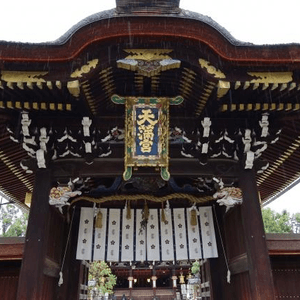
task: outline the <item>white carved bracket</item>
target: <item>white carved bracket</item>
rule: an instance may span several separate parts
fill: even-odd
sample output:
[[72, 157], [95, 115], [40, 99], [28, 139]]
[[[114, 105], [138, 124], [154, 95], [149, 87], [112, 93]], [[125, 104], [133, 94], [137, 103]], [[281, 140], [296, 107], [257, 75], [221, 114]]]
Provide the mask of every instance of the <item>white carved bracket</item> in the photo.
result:
[[29, 127], [31, 123], [31, 119], [30, 121], [29, 116], [27, 112], [23, 112], [22, 114], [22, 118], [21, 122], [22, 126], [22, 130], [23, 136], [30, 136], [29, 131]]
[[269, 128], [268, 114], [264, 114], [262, 115], [262, 119], [263, 120], [259, 121], [259, 124], [262, 129], [261, 137], [267, 137]]
[[89, 119], [89, 117], [83, 117], [82, 123], [83, 127], [83, 133], [85, 137], [89, 137], [90, 135], [90, 127], [92, 123], [92, 121], [93, 120]]
[[213, 195], [214, 199], [218, 199], [217, 202], [220, 206], [226, 206], [226, 212], [228, 212], [230, 208], [235, 207], [233, 206], [242, 204], [243, 200], [242, 199], [242, 193], [241, 189], [233, 187], [228, 187], [221, 189], [221, 190]]
[[63, 213], [62, 208], [67, 205], [71, 205], [70, 204], [68, 201], [69, 199], [78, 195], [81, 195], [81, 191], [72, 191], [71, 187], [67, 186], [69, 187], [55, 187], [51, 189], [49, 197], [49, 204], [54, 206], [59, 209], [60, 212]]

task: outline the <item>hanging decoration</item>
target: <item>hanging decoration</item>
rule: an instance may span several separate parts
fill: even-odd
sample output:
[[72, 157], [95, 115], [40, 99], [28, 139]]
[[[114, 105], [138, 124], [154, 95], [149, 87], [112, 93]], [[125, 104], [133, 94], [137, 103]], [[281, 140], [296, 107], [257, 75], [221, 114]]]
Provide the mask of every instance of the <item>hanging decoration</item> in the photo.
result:
[[97, 209], [95, 224], [95, 228], [102, 228], [103, 224], [102, 222], [103, 218], [103, 215], [100, 209]]
[[198, 212], [199, 210], [199, 215], [201, 232], [203, 251], [203, 258], [214, 257], [218, 257], [218, 250], [216, 246], [216, 240], [214, 226], [214, 222], [213, 218], [212, 207], [210, 206], [206, 206], [208, 207], [199, 207]]
[[[123, 211], [122, 216], [123, 214], [122, 225], [122, 231], [121, 256], [121, 261], [124, 262], [129, 262], [134, 261], [134, 228], [135, 226], [134, 221], [134, 217], [131, 217], [132, 216], [134, 216], [134, 212], [130, 208], [130, 204], [128, 204], [126, 208]], [[129, 214], [130, 218], [126, 218], [128, 217]]]
[[189, 208], [190, 214], [190, 222], [191, 226], [196, 226], [197, 224], [197, 217], [198, 213], [197, 208], [195, 202], [191, 208]]
[[126, 201], [126, 219], [129, 220], [131, 219], [131, 212], [130, 201]]
[[163, 223], [163, 211], [161, 208], [160, 213], [161, 220], [160, 224], [160, 228], [161, 248], [161, 260], [166, 261], [174, 261], [175, 258], [174, 253], [174, 243], [172, 235], [173, 235], [173, 224], [171, 216], [171, 212], [169, 209], [168, 213], [165, 213], [166, 220]]
[[[206, 247], [206, 245], [205, 244], [201, 245], [201, 242], [199, 236], [200, 236], [199, 225], [199, 218], [200, 214], [196, 206], [194, 202], [194, 204], [191, 208], [187, 209], [187, 223], [188, 239], [188, 243], [189, 259], [193, 260], [196, 259], [200, 259], [204, 256], [203, 255], [201, 251], [201, 246]], [[214, 225], [210, 223], [207, 227], [206, 225], [202, 234], [207, 234], [208, 227], [209, 227], [209, 228]], [[212, 241], [212, 245], [216, 246], [215, 245], [214, 241]]]
[[140, 223], [140, 231], [142, 231], [146, 229], [148, 221], [149, 215], [149, 210], [148, 205], [146, 200], [144, 206], [142, 213], [142, 219]]
[[116, 262], [119, 261], [119, 253], [120, 241], [121, 219], [121, 210], [119, 209], [110, 209], [109, 212], [108, 228], [107, 241], [107, 251], [106, 255], [107, 257], [107, 261], [112, 261]]
[[163, 203], [162, 203], [161, 218], [161, 222], [166, 223], [166, 217]]
[[[132, 219], [126, 219], [127, 209], [117, 209], [113, 208], [107, 209], [100, 208], [102, 215], [102, 228], [93, 228], [97, 226], [94, 222], [95, 209], [91, 207], [82, 207], [81, 211], [77, 251], [77, 259], [94, 260], [103, 260], [113, 262], [140, 262], [168, 261], [194, 260], [218, 257], [217, 243], [215, 237], [214, 222], [211, 207], [199, 207], [196, 217], [197, 226], [191, 226], [191, 214], [189, 210], [184, 208], [178, 208], [170, 209], [170, 218], [166, 219], [166, 222], [162, 222], [162, 209], [149, 209], [145, 202], [145, 209], [131, 209]], [[144, 221], [144, 231], [140, 226]], [[145, 215], [149, 215], [145, 224]]]
[[146, 236], [147, 248], [146, 246], [147, 254], [147, 261], [154, 261], [159, 260], [160, 256], [159, 239], [160, 236], [159, 231], [159, 221], [158, 210], [156, 209], [148, 209], [148, 221], [147, 225]]
[[78, 234], [78, 239], [77, 248], [76, 259], [83, 260], [92, 260], [92, 247], [93, 241], [94, 213], [94, 208], [85, 207], [81, 207], [80, 220]]
[[203, 196], [201, 197], [190, 194], [184, 193], [175, 193], [162, 196], [157, 196], [146, 194], [125, 195], [127, 196], [121, 195], [114, 195], [106, 196], [99, 198], [95, 198], [86, 196], [82, 196], [78, 197], [71, 202], [71, 206], [75, 204], [80, 201], [85, 201], [93, 203], [104, 203], [110, 201], [124, 201], [125, 199], [133, 201], [142, 200], [152, 201], [157, 203], [161, 203], [166, 201], [166, 207], [165, 212], [167, 216], [170, 210], [170, 206], [168, 200], [177, 199], [185, 199], [197, 203], [206, 203], [214, 199], [213, 196]]
[[161, 177], [165, 180], [169, 180], [170, 176], [168, 169], [169, 161], [169, 104], [179, 105], [183, 102], [183, 98], [179, 96], [174, 98], [139, 97], [126, 97], [124, 98], [114, 94], [111, 99], [116, 104], [126, 104], [125, 133], [125, 170], [123, 174], [123, 177], [125, 181], [129, 180], [132, 175], [132, 168], [145, 167], [151, 167], [160, 168]]
[[106, 252], [105, 245], [106, 241], [107, 223], [107, 209], [105, 208], [98, 208], [98, 211], [100, 211], [102, 215], [102, 227], [100, 228], [95, 226], [94, 237], [94, 239], [93, 260], [99, 260], [104, 261]]

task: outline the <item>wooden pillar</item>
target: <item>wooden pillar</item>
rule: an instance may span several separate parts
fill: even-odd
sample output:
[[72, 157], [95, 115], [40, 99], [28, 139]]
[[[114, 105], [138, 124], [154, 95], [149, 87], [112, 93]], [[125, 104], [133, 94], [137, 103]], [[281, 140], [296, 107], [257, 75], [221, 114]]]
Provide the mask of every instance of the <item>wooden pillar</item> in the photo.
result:
[[58, 299], [62, 300], [69, 299], [75, 300], [79, 299], [80, 289], [80, 285], [82, 281], [83, 274], [83, 270], [84, 266], [82, 264], [81, 260], [77, 260], [76, 257], [77, 245], [78, 233], [80, 214], [80, 209], [72, 208], [73, 220], [72, 228], [71, 230], [69, 244], [68, 244], [66, 256], [63, 269], [63, 277], [64, 281], [63, 285], [59, 288], [59, 292]]
[[[224, 207], [220, 206], [217, 203], [213, 209], [216, 214], [214, 216], [214, 226], [216, 233], [216, 239], [218, 251], [218, 258], [205, 260], [201, 268], [201, 283], [210, 283], [210, 291], [211, 299], [216, 299], [220, 300], [231, 299], [226, 297], [227, 290], [230, 286], [226, 280], [227, 272], [226, 259], [221, 240], [222, 239], [223, 243], [225, 242], [224, 225], [223, 221], [224, 211]], [[218, 231], [219, 227], [221, 232]]]
[[132, 298], [132, 295], [133, 281], [134, 280], [133, 275], [131, 263], [130, 261], [130, 268], [128, 280], [129, 282], [129, 300], [133, 299]]
[[152, 284], [153, 294], [153, 298], [156, 299], [156, 286], [157, 276], [153, 275], [151, 278], [152, 280]]
[[45, 275], [43, 274], [47, 249], [48, 245], [47, 245], [49, 230], [49, 222], [50, 208], [48, 203], [51, 186], [51, 171], [47, 169], [40, 169], [36, 172], [35, 181], [33, 194], [29, 218], [25, 242], [24, 252], [18, 287], [17, 300], [34, 300], [47, 299], [43, 294], [43, 289], [45, 282]]
[[248, 262], [250, 287], [252, 300], [271, 300], [275, 299], [274, 288], [270, 262], [266, 241], [262, 218], [260, 203], [256, 183], [255, 174], [253, 170], [242, 170], [240, 174], [239, 186], [242, 190], [243, 198], [243, 203], [241, 206], [241, 217], [243, 225], [245, 244], [245, 248]]

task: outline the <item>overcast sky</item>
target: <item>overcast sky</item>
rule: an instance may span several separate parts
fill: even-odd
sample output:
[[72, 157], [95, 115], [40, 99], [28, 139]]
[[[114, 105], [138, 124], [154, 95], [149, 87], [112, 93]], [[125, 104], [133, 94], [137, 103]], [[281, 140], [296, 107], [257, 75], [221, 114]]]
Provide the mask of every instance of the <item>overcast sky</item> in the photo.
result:
[[[254, 0], [250, 1], [232, 0], [181, 0], [180, 7], [186, 9], [198, 12], [204, 15], [208, 15], [225, 28], [237, 39], [258, 44], [264, 44], [300, 42], [299, 25], [299, 16], [300, 0], [294, 0], [277, 1], [271, 0]], [[1, 0], [0, 39], [4, 40], [30, 42], [36, 42], [53, 41], [65, 33], [68, 29], [81, 20], [94, 13], [115, 7], [115, 0], [87, 0], [83, 1], [65, 0], [53, 0], [49, 1], [31, 0], [21, 0], [7, 1]]]
[[[195, 11], [208, 16], [225, 28], [237, 39], [246, 42], [250, 42], [257, 44], [300, 43], [299, 25], [300, 21], [299, 14], [300, 0], [287, 0], [283, 1], [265, 0], [254, 0], [250, 1], [232, 0], [181, 0], [180, 7], [188, 10]], [[92, 14], [115, 7], [115, 0], [87, 0], [83, 1], [65, 0], [37, 1], [39, 0], [21, 0], [7, 1], [1, 0], [1, 6], [0, 29], [0, 40], [28, 42], [42, 42], [55, 40], [61, 36], [70, 28], [81, 20]], [[291, 212], [300, 212], [300, 205], [295, 202], [300, 196], [300, 186], [298, 186], [298, 191], [294, 189], [287, 195], [282, 197], [270, 206], [280, 212], [283, 209], [287, 209]]]

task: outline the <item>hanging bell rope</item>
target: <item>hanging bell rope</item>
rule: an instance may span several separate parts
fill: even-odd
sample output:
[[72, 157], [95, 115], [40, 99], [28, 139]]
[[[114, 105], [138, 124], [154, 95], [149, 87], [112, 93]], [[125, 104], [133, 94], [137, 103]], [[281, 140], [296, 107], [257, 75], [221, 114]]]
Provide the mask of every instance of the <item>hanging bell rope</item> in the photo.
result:
[[69, 227], [68, 235], [67, 237], [67, 241], [65, 246], [64, 253], [60, 270], [59, 275], [59, 279], [58, 284], [59, 288], [63, 283], [63, 269], [65, 261], [67, 251], [70, 239], [71, 230], [72, 230], [73, 223], [75, 212], [75, 205], [73, 208], [73, 212], [71, 221]]
[[161, 222], [166, 223], [166, 216], [164, 208], [164, 204], [162, 203], [161, 219]]
[[148, 205], [146, 200], [145, 202], [143, 212], [143, 220], [147, 223], [149, 216], [149, 210]]
[[103, 221], [103, 215], [100, 209], [101, 208], [98, 208], [98, 212], [97, 212], [95, 224], [95, 228], [102, 228], [103, 224], [102, 219]]
[[131, 219], [131, 210], [130, 201], [127, 200], [126, 203], [126, 219], [129, 220]]
[[213, 210], [217, 226], [218, 231], [220, 238], [222, 249], [225, 261], [227, 268], [227, 273], [226, 278], [228, 283], [230, 284], [231, 280], [231, 273], [229, 267], [228, 259], [226, 253], [223, 240], [222, 237], [220, 228], [219, 224], [215, 207], [215, 205], [213, 205]]
[[190, 223], [191, 221], [191, 226], [196, 226], [197, 224], [197, 213], [196, 209], [192, 209], [190, 212], [191, 216]]

